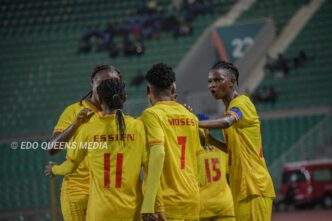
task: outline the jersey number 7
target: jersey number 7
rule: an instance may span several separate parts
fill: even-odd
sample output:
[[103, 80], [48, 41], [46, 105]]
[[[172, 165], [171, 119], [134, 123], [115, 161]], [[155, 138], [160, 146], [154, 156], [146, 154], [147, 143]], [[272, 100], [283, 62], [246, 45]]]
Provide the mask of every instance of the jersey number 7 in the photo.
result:
[[[123, 159], [123, 153], [118, 153], [116, 156], [116, 167], [115, 188], [121, 188], [122, 171]], [[104, 154], [104, 188], [110, 188], [110, 154], [108, 153], [106, 154]]]
[[179, 145], [181, 145], [180, 161], [180, 169], [185, 169], [185, 158], [186, 142], [186, 136], [178, 136], [177, 139]]

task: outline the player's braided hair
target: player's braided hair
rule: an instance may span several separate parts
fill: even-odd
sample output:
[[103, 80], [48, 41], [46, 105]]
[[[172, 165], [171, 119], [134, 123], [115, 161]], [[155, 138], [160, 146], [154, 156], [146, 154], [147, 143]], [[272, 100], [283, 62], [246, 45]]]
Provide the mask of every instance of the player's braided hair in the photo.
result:
[[176, 80], [174, 70], [173, 72], [172, 68], [163, 63], [159, 63], [154, 65], [153, 66], [147, 73], [145, 77], [145, 78], [147, 81], [148, 82], [157, 89], [162, 90], [169, 89], [171, 86], [175, 81]]
[[[90, 78], [91, 82], [92, 82], [95, 76], [101, 71], [108, 70], [106, 71], [117, 73], [120, 79], [122, 80], [122, 74], [118, 69], [111, 65], [107, 64], [102, 64], [104, 65], [99, 65], [95, 67], [91, 73], [91, 77]], [[82, 105], [82, 101], [87, 98], [92, 96], [92, 90], [90, 90], [85, 96], [80, 99], [80, 105]]]
[[233, 74], [236, 80], [237, 85], [238, 85], [239, 79], [239, 72], [238, 70], [232, 63], [224, 61], [218, 61], [218, 62], [214, 64], [211, 68], [211, 70], [221, 69], [225, 69], [229, 71], [232, 75]]
[[120, 135], [122, 141], [124, 141], [126, 131], [126, 127], [125, 122], [122, 111], [123, 107], [123, 103], [125, 102], [126, 98], [125, 84], [122, 80], [114, 78], [113, 78], [102, 81], [102, 82], [97, 88], [97, 92], [99, 97], [107, 106], [110, 109], [116, 110], [116, 120], [118, 131]]

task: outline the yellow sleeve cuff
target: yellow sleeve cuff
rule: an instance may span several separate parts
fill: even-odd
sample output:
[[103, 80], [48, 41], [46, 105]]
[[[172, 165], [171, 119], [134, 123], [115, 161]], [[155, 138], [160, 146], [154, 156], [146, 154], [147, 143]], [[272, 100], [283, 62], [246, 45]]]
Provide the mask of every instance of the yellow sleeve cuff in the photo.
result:
[[158, 189], [160, 190], [158, 190], [155, 202], [155, 213], [161, 212], [165, 212], [164, 204], [163, 202], [161, 188]]
[[52, 174], [57, 175], [67, 175], [73, 172], [76, 167], [76, 165], [72, 162], [68, 160], [64, 161], [61, 165], [56, 165], [52, 167]]

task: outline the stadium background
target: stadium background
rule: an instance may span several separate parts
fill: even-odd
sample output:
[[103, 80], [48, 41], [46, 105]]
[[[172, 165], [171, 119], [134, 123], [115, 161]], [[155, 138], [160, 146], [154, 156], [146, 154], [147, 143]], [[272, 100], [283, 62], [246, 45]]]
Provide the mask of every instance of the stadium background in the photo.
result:
[[[237, 15], [229, 25], [269, 19], [273, 21], [276, 35], [269, 47], [281, 42], [280, 36], [294, 35], [283, 51], [267, 50], [273, 58], [280, 52], [288, 59], [289, 71], [286, 76], [276, 77], [266, 69], [264, 72], [258, 61], [252, 68], [261, 68], [264, 76], [256, 80], [258, 84], [249, 91], [252, 96], [265, 86], [273, 87], [278, 96], [275, 102], [255, 102], [260, 115], [265, 158], [267, 162], [274, 180], [277, 193], [280, 185], [280, 169], [285, 162], [332, 157], [331, 145], [332, 137], [331, 119], [332, 91], [332, 63], [331, 59], [332, 41], [332, 2], [328, 0], [215, 0], [209, 1], [213, 8], [196, 14], [189, 24], [193, 30], [191, 34], [175, 37], [173, 31], [163, 31], [151, 38], [144, 38], [144, 54], [125, 56], [122, 52], [122, 36], [115, 36], [112, 41], [119, 46], [120, 52], [117, 57], [111, 57], [107, 51], [94, 51], [95, 45], [100, 43], [95, 36], [91, 40], [92, 50], [88, 53], [76, 53], [82, 45], [81, 37], [94, 26], [103, 31], [110, 24], [124, 24], [146, 5], [144, 1], [126, 0], [122, 1], [90, 0], [1, 0], [0, 11], [0, 68], [1, 74], [0, 95], [0, 157], [0, 220], [51, 220], [49, 179], [43, 175], [43, 167], [50, 159], [59, 162], [66, 156], [64, 152], [55, 157], [50, 157], [46, 151], [39, 148], [35, 150], [22, 150], [13, 148], [12, 142], [32, 141], [40, 143], [49, 139], [54, 125], [65, 107], [83, 97], [89, 90], [90, 71], [98, 64], [112, 64], [120, 69], [127, 84], [128, 98], [126, 112], [137, 117], [146, 105], [144, 84], [132, 83], [138, 72], [144, 73], [152, 64], [161, 61], [168, 64], [177, 70], [199, 42], [205, 30], [212, 27], [215, 21]], [[181, 18], [186, 15], [184, 10], [170, 9], [171, 0], [156, 0], [157, 4], [149, 4], [158, 15], [166, 14]], [[304, 64], [297, 69], [293, 67], [292, 58], [296, 57], [301, 50], [305, 51], [307, 58]], [[308, 19], [299, 20], [293, 19], [303, 10], [310, 11]], [[288, 27], [297, 20], [303, 27], [295, 33]], [[61, 178], [56, 178], [57, 199], [59, 198]], [[211, 111], [209, 115], [217, 115], [223, 112], [216, 106], [215, 111]], [[249, 6], [238, 13], [235, 8], [242, 4]], [[207, 91], [207, 81], [201, 83], [203, 89]], [[266, 62], [265, 54], [258, 60]], [[216, 136], [221, 136], [218, 132], [214, 132]], [[192, 99], [186, 99], [189, 104]], [[215, 59], [219, 58], [216, 52]], [[200, 65], [195, 63], [190, 66]], [[250, 74], [255, 78], [255, 73]]]

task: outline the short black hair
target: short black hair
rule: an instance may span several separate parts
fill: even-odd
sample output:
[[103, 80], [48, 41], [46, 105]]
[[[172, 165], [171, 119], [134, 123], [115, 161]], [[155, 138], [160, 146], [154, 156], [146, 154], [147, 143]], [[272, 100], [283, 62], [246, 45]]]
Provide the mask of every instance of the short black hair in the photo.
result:
[[238, 70], [232, 63], [221, 60], [214, 64], [211, 68], [211, 70], [224, 69], [228, 70], [229, 72], [229, 73], [233, 74], [236, 80], [238, 86], [239, 80], [239, 72]]
[[172, 84], [176, 81], [175, 74], [175, 73], [172, 69], [172, 68], [163, 63], [158, 63], [152, 66], [152, 67], [147, 73], [145, 77], [146, 81], [150, 84], [157, 89], [161, 90], [165, 90], [170, 88]]

